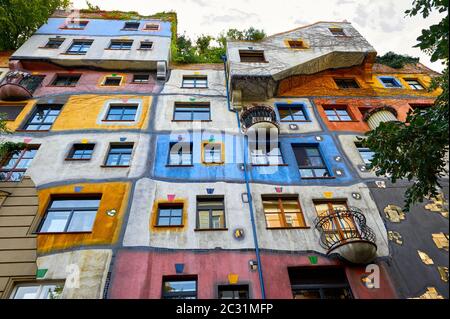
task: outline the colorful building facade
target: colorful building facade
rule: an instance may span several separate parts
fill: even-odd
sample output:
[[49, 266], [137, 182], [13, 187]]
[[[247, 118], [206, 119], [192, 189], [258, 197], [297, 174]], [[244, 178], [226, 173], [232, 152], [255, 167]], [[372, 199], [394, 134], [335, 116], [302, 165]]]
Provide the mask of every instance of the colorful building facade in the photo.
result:
[[[387, 178], [377, 176], [367, 168], [372, 153], [358, 144], [365, 133], [385, 121], [404, 121], [409, 110], [432, 105], [439, 92], [426, 90], [436, 73], [419, 64], [397, 70], [375, 63], [376, 50], [347, 22], [322, 22], [268, 37], [258, 42], [228, 41], [224, 64], [174, 65], [170, 63], [171, 22], [140, 17], [135, 20], [107, 20], [87, 15], [78, 18], [54, 16], [9, 58], [9, 69], [0, 85], [0, 112], [7, 115], [7, 127], [15, 133], [1, 138], [28, 144], [24, 150], [2, 161], [0, 190], [6, 199], [0, 210], [0, 228], [7, 225], [9, 231], [0, 237], [0, 298], [253, 298], [289, 299], [332, 298], [343, 299], [448, 298], [448, 178], [441, 197], [416, 206], [409, 214], [400, 212], [407, 183], [390, 184]], [[34, 198], [21, 219], [14, 211], [25, 204], [7, 198], [15, 186], [25, 179], [32, 179], [37, 194], [24, 193], [24, 198]], [[19, 253], [9, 253], [9, 246], [28, 233], [33, 236], [27, 256], [36, 263], [23, 274], [14, 273], [14, 265], [21, 262], [21, 243], [16, 243]]]

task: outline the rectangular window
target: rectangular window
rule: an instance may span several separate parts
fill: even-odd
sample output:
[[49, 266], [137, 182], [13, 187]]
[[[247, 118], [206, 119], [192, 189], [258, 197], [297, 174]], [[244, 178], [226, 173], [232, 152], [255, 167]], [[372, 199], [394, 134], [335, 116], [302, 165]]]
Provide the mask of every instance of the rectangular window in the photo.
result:
[[347, 121], [351, 121], [353, 120], [346, 106], [341, 106], [335, 105], [337, 106], [324, 106], [324, 111], [329, 121], [342, 122]]
[[24, 109], [25, 105], [13, 105], [9, 104], [1, 105], [0, 103], [0, 117], [5, 120], [8, 121], [14, 121], [17, 117], [22, 111]]
[[140, 23], [138, 22], [126, 22], [125, 21], [124, 26], [122, 30], [127, 31], [137, 31], [140, 25]]
[[182, 85], [183, 88], [206, 88], [208, 87], [207, 76], [183, 76]]
[[100, 202], [101, 196], [92, 196], [90, 197], [78, 197], [56, 198], [52, 199], [39, 229], [39, 233], [60, 233], [83, 232], [92, 232], [93, 227], [99, 206]]
[[173, 204], [159, 204], [158, 209], [157, 223], [156, 226], [168, 227], [179, 226], [183, 226], [183, 211], [184, 205], [181, 203], [175, 203]]
[[225, 229], [225, 219], [224, 196], [197, 196], [197, 229]]
[[331, 176], [324, 161], [321, 154], [318, 146], [302, 145], [293, 145], [293, 148], [300, 172], [301, 178], [326, 178]]
[[31, 118], [29, 119], [24, 128], [25, 130], [36, 131], [48, 131], [57, 118], [60, 113], [62, 106], [60, 105], [39, 105]]
[[380, 79], [385, 88], [401, 88], [402, 86], [399, 81], [394, 78], [388, 77], [380, 77]]
[[147, 31], [158, 31], [160, 27], [160, 25], [155, 23], [146, 23], [144, 27], [144, 30]]
[[66, 53], [68, 54], [83, 55], [87, 53], [93, 42], [93, 40], [74, 40], [72, 44]]
[[61, 28], [66, 29], [71, 29], [80, 30], [84, 29], [87, 25], [89, 21], [83, 20], [72, 20], [68, 22]]
[[205, 164], [222, 164], [223, 162], [223, 152], [222, 147], [224, 146], [220, 143], [203, 142], [202, 145], [203, 151], [202, 162]]
[[138, 105], [126, 104], [110, 104], [108, 111], [104, 120], [105, 121], [135, 121], [138, 107]]
[[132, 83], [140, 84], [144, 84], [149, 83], [150, 74], [134, 74]]
[[249, 146], [250, 154], [252, 165], [280, 165], [284, 164], [284, 163], [281, 151], [280, 143], [278, 142], [271, 141], [269, 136], [265, 137], [267, 138], [261, 140], [261, 141], [257, 138], [254, 140], [249, 141]]
[[405, 80], [410, 87], [411, 89], [416, 90], [423, 90], [425, 89], [423, 85], [416, 79], [405, 79]]
[[343, 268], [328, 267], [289, 267], [288, 271], [293, 297], [295, 299], [353, 299], [350, 287], [347, 280], [347, 277]]
[[175, 102], [173, 121], [210, 121], [210, 103], [183, 103]]
[[71, 87], [76, 86], [81, 76], [80, 74], [58, 74], [54, 80], [53, 81], [51, 85], [54, 86]]
[[107, 76], [109, 77], [105, 77], [104, 82], [103, 80], [102, 86], [120, 86], [122, 82], [123, 78], [122, 76]]
[[335, 82], [339, 89], [355, 89], [359, 88], [359, 86], [355, 79], [334, 79]]
[[65, 40], [64, 38], [50, 38], [44, 47], [50, 49], [58, 49], [62, 44]]
[[10, 298], [11, 299], [60, 299], [64, 285], [64, 283], [56, 283], [30, 283], [18, 284], [14, 289]]
[[276, 105], [280, 117], [280, 121], [283, 122], [303, 122], [308, 121], [308, 117], [306, 116], [306, 112], [303, 105], [280, 104], [279, 104]]
[[334, 36], [346, 36], [346, 34], [343, 29], [344, 28], [329, 28], [329, 30], [332, 34]]
[[197, 276], [190, 276], [176, 277], [170, 276], [172, 277], [163, 277], [162, 298], [165, 299], [197, 299]]
[[66, 159], [69, 160], [90, 160], [92, 157], [95, 145], [96, 144], [74, 144], [68, 155]]
[[370, 165], [373, 157], [375, 153], [368, 148], [364, 147], [361, 143], [355, 143], [355, 145], [357, 148], [358, 152], [359, 152], [361, 157], [366, 165]]
[[295, 49], [306, 49], [307, 47], [303, 41], [295, 40], [289, 40], [288, 43], [290, 48]]
[[251, 63], [262, 63], [266, 62], [264, 54], [264, 51], [260, 50], [256, 51], [252, 50], [239, 50], [240, 62]]
[[218, 288], [218, 299], [249, 299], [249, 286], [247, 285], [219, 285]]
[[6, 157], [2, 164], [0, 171], [0, 181], [12, 181], [14, 182], [21, 181], [27, 169], [31, 163], [37, 152], [38, 148], [37, 146], [29, 146], [29, 147], [15, 153]]
[[151, 50], [153, 47], [153, 42], [149, 41], [141, 41], [140, 44], [140, 48], [138, 49], [143, 50]]
[[108, 154], [106, 159], [105, 166], [129, 166], [130, 164], [133, 147], [133, 144], [112, 144], [110, 147]]
[[133, 40], [112, 40], [110, 44], [109, 49], [114, 50], [129, 50], [132, 48]]
[[343, 211], [348, 211], [348, 207], [345, 200], [338, 200], [332, 201], [322, 200], [320, 201], [314, 201], [315, 210], [319, 218], [324, 217], [331, 216], [328, 222], [324, 223], [322, 227], [324, 229], [327, 240], [332, 243], [344, 241], [348, 239], [355, 239], [355, 233], [358, 233], [358, 228], [356, 227], [354, 219], [350, 216], [342, 215], [337, 215], [333, 213]]
[[168, 165], [177, 166], [188, 166], [192, 165], [193, 159], [192, 161], [193, 151], [193, 144], [188, 142], [171, 142], [170, 144], [169, 159]]
[[300, 205], [300, 203], [297, 196], [267, 196], [263, 195], [262, 199], [267, 228], [269, 229], [284, 228], [292, 228], [307, 227], [304, 218]]

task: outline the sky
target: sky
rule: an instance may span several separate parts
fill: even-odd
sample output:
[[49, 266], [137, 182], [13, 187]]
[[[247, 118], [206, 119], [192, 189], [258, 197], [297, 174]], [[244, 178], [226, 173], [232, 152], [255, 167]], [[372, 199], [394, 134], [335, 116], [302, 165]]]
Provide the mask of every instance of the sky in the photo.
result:
[[[230, 28], [245, 29], [252, 26], [265, 31], [269, 35], [289, 30], [319, 21], [348, 21], [373, 45], [380, 56], [389, 51], [419, 57], [421, 62], [427, 66], [437, 71], [442, 71], [443, 67], [440, 62], [431, 63], [430, 58], [419, 49], [412, 47], [417, 43], [416, 39], [421, 34], [421, 30], [440, 21], [442, 16], [435, 12], [425, 20], [420, 16], [408, 17], [403, 13], [412, 7], [413, 0], [277, 0], [273, 1], [263, 0], [89, 0], [93, 5], [97, 5], [103, 10], [137, 11], [141, 14], [146, 15], [162, 11], [176, 11], [178, 16], [178, 34], [185, 33], [193, 39], [202, 34], [215, 36]], [[74, 8], [87, 8], [85, 0], [72, 0]]]

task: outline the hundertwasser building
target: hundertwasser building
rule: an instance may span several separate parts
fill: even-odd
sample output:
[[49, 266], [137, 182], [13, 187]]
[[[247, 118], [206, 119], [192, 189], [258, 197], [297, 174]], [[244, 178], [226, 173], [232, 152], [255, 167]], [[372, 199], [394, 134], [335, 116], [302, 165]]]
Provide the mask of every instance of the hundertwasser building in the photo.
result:
[[440, 91], [427, 90], [436, 73], [419, 63], [395, 69], [374, 62], [378, 52], [349, 22], [319, 22], [268, 37], [258, 42], [228, 41], [223, 64], [174, 65], [171, 61], [171, 21], [142, 17], [131, 19], [105, 19], [93, 13], [74, 17], [58, 12], [15, 52], [0, 54], [0, 113], [4, 113], [11, 135], [3, 135], [2, 140], [26, 143], [25, 149], [2, 160], [0, 170], [0, 298], [292, 298], [299, 299], [322, 298], [345, 299], [448, 298], [448, 178], [444, 180], [440, 196], [414, 206], [410, 212], [402, 212], [406, 182], [394, 183], [368, 169], [373, 152], [360, 144], [363, 135], [385, 121], [405, 121], [408, 112], [432, 106]]

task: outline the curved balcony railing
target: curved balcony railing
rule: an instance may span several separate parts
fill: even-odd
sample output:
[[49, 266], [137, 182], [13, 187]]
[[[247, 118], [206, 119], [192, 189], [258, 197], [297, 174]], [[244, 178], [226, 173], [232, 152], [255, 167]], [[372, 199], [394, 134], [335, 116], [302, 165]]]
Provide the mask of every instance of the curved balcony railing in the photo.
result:
[[34, 93], [36, 89], [40, 86], [43, 79], [41, 76], [35, 76], [28, 72], [24, 71], [17, 71], [9, 71], [3, 80], [0, 84], [0, 99], [5, 100], [24, 100], [32, 98]]
[[279, 126], [275, 110], [270, 107], [262, 105], [256, 105], [258, 106], [253, 106], [244, 111], [241, 115], [241, 120], [242, 126], [245, 132], [246, 131], [253, 126], [257, 127], [270, 128], [278, 128]]
[[366, 218], [360, 210], [352, 207], [345, 210], [332, 210], [318, 217], [315, 221], [315, 227], [320, 233], [320, 243], [323, 248], [326, 249], [328, 254], [335, 252], [339, 254], [346, 259], [352, 262], [361, 263], [369, 262], [376, 257], [376, 236], [374, 232], [366, 223]]

